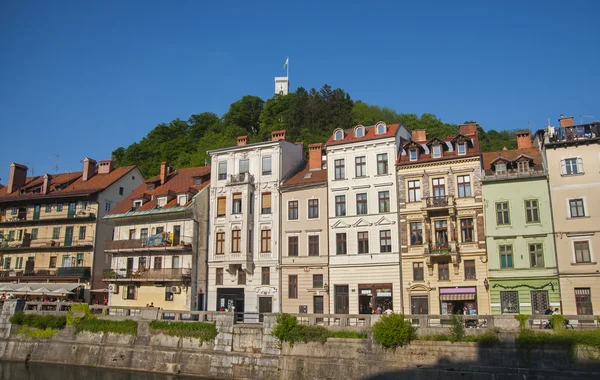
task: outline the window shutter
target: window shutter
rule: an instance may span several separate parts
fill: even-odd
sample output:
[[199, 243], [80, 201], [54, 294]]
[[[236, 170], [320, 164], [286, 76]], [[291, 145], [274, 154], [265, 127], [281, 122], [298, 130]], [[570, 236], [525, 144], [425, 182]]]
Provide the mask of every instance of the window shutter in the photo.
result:
[[218, 197], [217, 214], [218, 215], [225, 215], [226, 213], [226, 198], [222, 197], [220, 197], [219, 199]]
[[585, 173], [584, 172], [583, 167], [583, 163], [582, 158], [577, 158], [577, 170], [579, 174]]
[[561, 175], [565, 175], [566, 173], [566, 162], [563, 158], [560, 163], [560, 171]]
[[263, 193], [262, 196], [262, 208], [264, 209], [269, 208], [270, 210], [271, 206], [271, 193]]

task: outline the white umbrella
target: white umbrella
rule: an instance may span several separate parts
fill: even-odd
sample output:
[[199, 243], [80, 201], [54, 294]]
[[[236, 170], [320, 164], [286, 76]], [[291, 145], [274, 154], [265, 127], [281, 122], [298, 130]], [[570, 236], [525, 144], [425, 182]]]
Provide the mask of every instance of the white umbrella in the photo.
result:
[[51, 290], [45, 287], [41, 287], [33, 290], [32, 293], [36, 293], [47, 294], [52, 292]]
[[76, 294], [72, 292], [71, 292], [65, 288], [61, 288], [56, 290], [50, 293], [55, 294], [60, 294], [65, 295]]
[[24, 287], [16, 288], [15, 291], [22, 292], [32, 292], [32, 288], [28, 286], [22, 286]]
[[15, 289], [12, 286], [8, 285], [3, 285], [5, 286], [0, 287], [0, 291], [12, 291]]

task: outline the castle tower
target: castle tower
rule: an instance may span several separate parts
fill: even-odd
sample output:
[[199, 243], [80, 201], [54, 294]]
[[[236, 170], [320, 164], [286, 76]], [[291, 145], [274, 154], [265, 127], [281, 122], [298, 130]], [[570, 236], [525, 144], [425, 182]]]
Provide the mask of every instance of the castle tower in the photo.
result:
[[289, 77], [275, 77], [275, 94], [283, 95], [287, 95], [289, 92]]

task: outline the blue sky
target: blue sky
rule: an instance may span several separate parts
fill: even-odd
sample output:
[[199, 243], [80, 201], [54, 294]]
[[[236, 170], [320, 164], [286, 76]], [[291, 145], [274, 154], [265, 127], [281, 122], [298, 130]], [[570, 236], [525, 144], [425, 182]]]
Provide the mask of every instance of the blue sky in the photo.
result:
[[273, 90], [273, 76], [283, 75], [282, 65], [289, 55], [291, 86], [318, 87], [326, 83], [347, 90], [353, 98], [411, 113], [432, 112], [446, 122], [478, 121], [485, 129], [525, 129], [529, 120], [534, 130], [563, 113], [573, 115], [579, 123], [581, 113], [600, 119], [600, 70], [600, 48], [597, 16], [600, 12], [600, 1], [423, 1], [419, 2], [393, 1], [362, 2], [334, 1], [271, 2], [225, 1], [94, 1], [96, 2], [0, 0], [0, 127], [2, 134], [0, 149], [0, 183], [7, 184], [10, 162], [26, 163], [37, 175], [54, 172], [58, 153], [59, 171], [81, 170], [83, 158], [107, 159], [115, 148], [137, 141], [159, 123], [206, 111], [223, 114], [232, 102], [247, 94], [269, 98]]

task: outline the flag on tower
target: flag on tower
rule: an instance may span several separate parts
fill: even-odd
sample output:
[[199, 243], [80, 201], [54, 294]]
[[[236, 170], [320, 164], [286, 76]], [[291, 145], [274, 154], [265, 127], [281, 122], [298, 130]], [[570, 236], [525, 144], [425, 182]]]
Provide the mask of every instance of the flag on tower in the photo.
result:
[[289, 63], [289, 57], [288, 57], [285, 62], [283, 68], [285, 71]]

